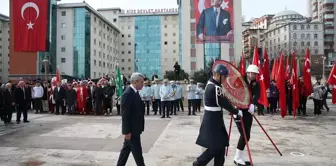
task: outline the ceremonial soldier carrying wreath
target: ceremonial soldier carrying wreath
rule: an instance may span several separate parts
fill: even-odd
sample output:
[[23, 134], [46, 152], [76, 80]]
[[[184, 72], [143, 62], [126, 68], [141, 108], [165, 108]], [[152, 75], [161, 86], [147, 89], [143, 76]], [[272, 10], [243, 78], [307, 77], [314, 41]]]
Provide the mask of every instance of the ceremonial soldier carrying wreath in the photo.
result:
[[214, 166], [220, 166], [224, 165], [225, 158], [224, 157], [225, 151], [225, 147], [229, 146], [229, 141], [228, 134], [225, 127], [223, 117], [223, 113], [222, 108], [226, 109], [226, 110], [235, 115], [242, 117], [243, 115], [242, 111], [235, 108], [223, 94], [221, 82], [227, 78], [228, 72], [227, 68], [223, 64], [219, 64], [214, 67], [213, 73], [213, 78], [210, 78], [205, 88], [204, 97], [204, 115], [200, 129], [200, 132], [198, 137], [196, 143], [197, 144], [207, 149], [201, 154], [193, 164], [193, 166], [205, 166], [214, 158]]

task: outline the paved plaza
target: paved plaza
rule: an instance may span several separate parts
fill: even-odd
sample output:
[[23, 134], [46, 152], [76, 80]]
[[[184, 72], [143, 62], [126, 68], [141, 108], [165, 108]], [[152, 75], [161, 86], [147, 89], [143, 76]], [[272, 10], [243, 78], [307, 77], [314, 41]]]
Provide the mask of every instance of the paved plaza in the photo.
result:
[[[115, 166], [123, 140], [121, 133], [121, 117], [117, 116], [74, 116], [43, 114], [29, 114], [30, 124], [15, 124], [8, 126], [0, 125], [0, 166], [35, 166], [39, 165], [54, 166]], [[312, 101], [308, 101], [308, 108], [309, 116], [296, 118], [288, 117], [283, 119], [278, 116], [257, 116], [284, 156], [279, 155], [256, 122], [253, 124], [250, 144], [253, 160], [255, 166], [336, 166], [336, 106], [332, 106], [329, 101], [331, 112], [323, 112], [321, 117], [312, 116]], [[146, 124], [145, 131], [142, 136], [142, 144], [146, 166], [191, 166], [196, 157], [201, 153], [202, 148], [195, 144], [202, 116], [201, 112], [196, 116], [187, 116], [185, 112], [180, 112], [179, 116], [174, 116], [170, 119], [162, 119], [158, 116], [151, 115], [146, 117]], [[234, 165], [232, 160], [238, 137], [238, 132], [234, 123], [230, 144], [229, 155], [225, 165], [230, 166]], [[136, 165], [131, 154], [128, 162], [129, 166]], [[226, 115], [224, 120], [228, 129], [230, 117]], [[245, 155], [247, 160], [247, 152]]]

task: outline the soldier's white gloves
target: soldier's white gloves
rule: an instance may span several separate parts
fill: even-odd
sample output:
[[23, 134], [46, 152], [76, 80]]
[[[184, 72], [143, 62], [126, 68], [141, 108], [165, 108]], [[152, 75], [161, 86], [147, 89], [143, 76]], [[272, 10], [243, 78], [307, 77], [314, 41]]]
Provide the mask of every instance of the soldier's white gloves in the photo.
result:
[[248, 112], [252, 114], [254, 113], [255, 106], [253, 105], [255, 104], [251, 104], [249, 107], [249, 108]]
[[241, 110], [238, 110], [238, 114], [237, 115], [242, 118], [243, 116], [243, 114]]

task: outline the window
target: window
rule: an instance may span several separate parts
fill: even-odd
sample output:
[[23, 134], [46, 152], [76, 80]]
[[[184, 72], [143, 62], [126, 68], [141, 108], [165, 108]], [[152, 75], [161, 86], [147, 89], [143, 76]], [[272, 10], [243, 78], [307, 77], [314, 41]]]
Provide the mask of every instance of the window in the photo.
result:
[[314, 25], [314, 29], [317, 30], [318, 28], [318, 26], [316, 25]]
[[115, 18], [114, 17], [113, 22], [117, 22], [117, 19]]
[[308, 40], [307, 44], [308, 48], [310, 46], [310, 42]]
[[316, 40], [314, 43], [314, 46], [318, 46], [318, 42]]
[[164, 25], [164, 28], [167, 28], [167, 25]]
[[307, 25], [307, 30], [310, 30], [310, 25]]
[[131, 59], [128, 59], [128, 62], [131, 62]]
[[304, 25], [301, 25], [301, 30], [304, 30]]
[[124, 51], [122, 51], [122, 54], [124, 54]]
[[303, 50], [302, 48], [301, 53], [304, 54], [305, 52], [304, 48]]
[[294, 25], [293, 28], [293, 30], [297, 30], [297, 25]]
[[124, 62], [124, 59], [122, 59], [121, 62]]
[[124, 71], [124, 67], [122, 67], [121, 70]]
[[301, 46], [304, 46], [304, 42], [301, 42]]
[[136, 24], [135, 29], [138, 29], [138, 26]]
[[131, 43], [131, 42], [129, 42], [128, 44], [130, 47]]
[[128, 37], [131, 37], [130, 33], [129, 35], [128, 33]]
[[169, 43], [166, 41], [165, 40], [164, 45], [167, 45]]
[[94, 66], [96, 66], [96, 60], [94, 60]]
[[176, 41], [174, 41], [173, 43], [175, 46], [176, 42]]
[[164, 36], [167, 36], [167, 33], [165, 33]]
[[61, 38], [61, 40], [65, 40], [65, 35], [62, 35]]
[[318, 34], [314, 34], [314, 39], [317, 39], [318, 38]]
[[173, 53], [176, 53], [176, 50], [173, 50]]
[[305, 34], [301, 34], [301, 39], [304, 39], [305, 38]]
[[64, 28], [66, 27], [65, 23], [61, 23], [61, 27]]
[[129, 27], [128, 25], [128, 29], [131, 29], [130, 25]]
[[[101, 67], [101, 61], [99, 61], [99, 67]], [[99, 73], [99, 75], [100, 75], [100, 74]]]
[[284, 36], [284, 40], [288, 39], [287, 38], [285, 34]]
[[128, 51], [128, 54], [131, 54], [131, 51]]
[[61, 58], [61, 63], [66, 63], [66, 58]]
[[318, 49], [315, 49], [315, 54], [318, 54]]
[[62, 11], [61, 14], [62, 16], [66, 16], [66, 11]]
[[307, 39], [310, 39], [310, 34], [307, 34]]
[[173, 33], [173, 36], [176, 36], [176, 33]]
[[128, 67], [129, 72], [131, 69], [131, 67]]
[[63, 46], [61, 49], [61, 52], [65, 52], [66, 50], [65, 46], [64, 48]]

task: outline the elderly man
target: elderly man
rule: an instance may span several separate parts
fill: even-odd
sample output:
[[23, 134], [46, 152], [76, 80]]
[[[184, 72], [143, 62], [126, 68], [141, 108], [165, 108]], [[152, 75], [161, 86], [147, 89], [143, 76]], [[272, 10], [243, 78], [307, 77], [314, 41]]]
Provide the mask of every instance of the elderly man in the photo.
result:
[[11, 89], [12, 87], [13, 86], [9, 83], [8, 82], [5, 86], [6, 89], [4, 90], [2, 95], [3, 99], [3, 103], [4, 121], [5, 125], [13, 123], [11, 122], [12, 118], [12, 111], [13, 113], [15, 103], [14, 102], [14, 94]]
[[23, 115], [23, 122], [25, 123], [29, 123], [28, 118], [27, 109], [29, 100], [31, 96], [30, 97], [27, 95], [31, 94], [26, 92], [28, 91], [25, 87], [25, 83], [24, 81], [20, 81], [18, 84], [18, 88], [16, 88], [15, 93], [15, 102], [17, 109], [17, 117], [16, 121], [18, 125], [19, 124], [21, 120], [21, 112]]
[[163, 116], [160, 118], [165, 118], [167, 115], [167, 118], [170, 118], [169, 111], [171, 106], [170, 103], [171, 105], [170, 99], [173, 92], [172, 86], [168, 85], [168, 81], [166, 78], [163, 82], [165, 83], [160, 87], [161, 107], [162, 105]]
[[143, 89], [144, 77], [141, 73], [132, 73], [130, 80], [131, 84], [124, 92], [121, 97], [122, 124], [122, 133], [125, 137], [118, 161], [117, 166], [125, 166], [130, 153], [131, 151], [137, 166], [145, 166], [142, 152], [141, 141], [140, 136], [144, 130], [144, 125], [145, 121], [144, 116], [145, 107], [143, 102], [139, 94], [139, 90]]

